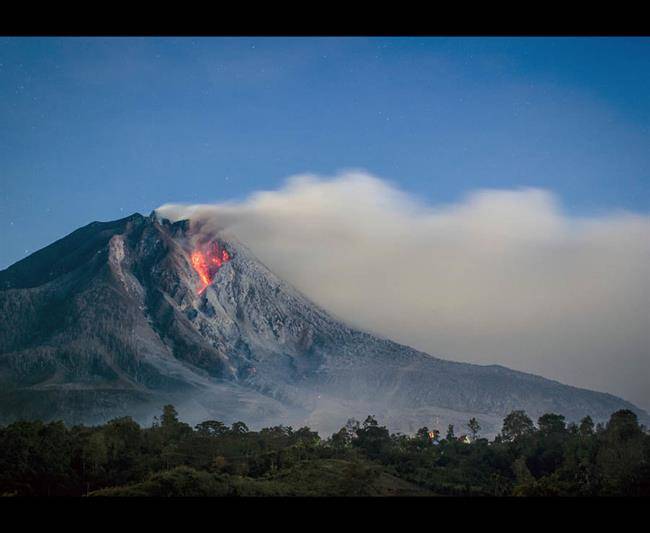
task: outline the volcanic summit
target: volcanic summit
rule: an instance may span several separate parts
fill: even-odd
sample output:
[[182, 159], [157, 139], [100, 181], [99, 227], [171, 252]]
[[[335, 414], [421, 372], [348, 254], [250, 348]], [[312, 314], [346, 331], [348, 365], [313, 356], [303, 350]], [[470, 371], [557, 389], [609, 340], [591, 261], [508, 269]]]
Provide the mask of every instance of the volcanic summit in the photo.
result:
[[242, 420], [251, 425], [306, 424], [325, 432], [337, 429], [350, 417], [374, 414], [395, 430], [410, 432], [425, 424], [464, 424], [475, 415], [488, 433], [497, 431], [500, 418], [514, 409], [524, 409], [532, 416], [554, 411], [572, 420], [588, 415], [599, 421], [619, 409], [632, 409], [644, 420], [648, 415], [629, 403], [612, 395], [581, 389], [495, 365], [485, 366], [447, 361], [351, 327], [334, 318], [266, 268], [235, 236], [223, 230], [209, 236], [197, 233], [189, 219], [173, 223], [152, 213], [148, 218], [137, 213], [117, 221], [91, 223], [0, 272], [0, 423], [22, 418], [62, 419], [70, 423], [95, 423], [126, 414], [146, 423], [166, 402], [175, 404], [184, 419], [199, 421], [210, 418], [230, 422]]

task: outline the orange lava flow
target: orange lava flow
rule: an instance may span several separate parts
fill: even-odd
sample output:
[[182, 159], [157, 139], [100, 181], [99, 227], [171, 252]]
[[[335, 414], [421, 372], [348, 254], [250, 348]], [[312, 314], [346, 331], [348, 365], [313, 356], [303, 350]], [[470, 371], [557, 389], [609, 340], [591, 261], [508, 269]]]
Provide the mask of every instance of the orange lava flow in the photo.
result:
[[192, 266], [198, 274], [202, 284], [198, 291], [199, 294], [203, 293], [208, 286], [212, 284], [215, 274], [223, 264], [231, 259], [231, 256], [224, 248], [220, 248], [218, 243], [215, 242], [203, 249], [197, 249], [192, 252], [190, 257]]

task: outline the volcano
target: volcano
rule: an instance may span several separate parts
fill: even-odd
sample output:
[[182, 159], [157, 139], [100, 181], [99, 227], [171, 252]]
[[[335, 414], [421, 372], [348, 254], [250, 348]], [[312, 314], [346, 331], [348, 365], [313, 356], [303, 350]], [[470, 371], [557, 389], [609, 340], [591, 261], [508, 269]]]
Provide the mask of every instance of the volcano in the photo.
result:
[[448, 361], [347, 326], [327, 313], [265, 267], [235, 236], [223, 230], [199, 241], [190, 220], [172, 223], [153, 214], [147, 217], [137, 214], [112, 222], [93, 222], [0, 272], [0, 423], [22, 418], [61, 419], [69, 423], [99, 423], [113, 417], [129, 415], [145, 424], [167, 403], [173, 403], [186, 421], [217, 419], [229, 423], [240, 419], [251, 425], [307, 425], [326, 433], [338, 429], [349, 418], [374, 414], [394, 431], [411, 432], [422, 426], [464, 425], [474, 415], [488, 434], [496, 432], [505, 413], [524, 408], [533, 418], [549, 411], [562, 414], [572, 421], [588, 414], [601, 421], [618, 409], [632, 409], [645, 421], [648, 415], [629, 403], [612, 395], [581, 389], [495, 365], [485, 366]]

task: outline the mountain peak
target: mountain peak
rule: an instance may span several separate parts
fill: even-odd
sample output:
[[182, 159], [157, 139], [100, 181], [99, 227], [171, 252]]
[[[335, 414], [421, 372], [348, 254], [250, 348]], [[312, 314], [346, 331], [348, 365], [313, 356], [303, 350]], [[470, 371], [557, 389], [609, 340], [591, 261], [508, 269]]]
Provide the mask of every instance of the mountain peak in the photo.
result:
[[309, 424], [326, 431], [337, 429], [349, 417], [375, 413], [399, 431], [412, 431], [435, 420], [462, 425], [473, 415], [484, 428], [496, 430], [503, 415], [514, 409], [526, 409], [533, 416], [553, 410], [575, 420], [587, 414], [602, 420], [621, 407], [635, 410], [644, 420], [647, 415], [627, 402], [605, 394], [569, 387], [549, 380], [495, 366], [482, 366], [449, 362], [354, 329], [338, 321], [264, 266], [235, 236], [224, 230], [210, 233], [186, 220], [171, 222], [152, 213], [147, 218], [137, 213], [116, 221], [90, 224], [0, 272], [0, 391], [1, 419], [18, 417], [63, 418], [72, 422], [93, 422], [129, 413], [145, 421], [165, 403], [175, 403], [186, 418], [263, 423]]

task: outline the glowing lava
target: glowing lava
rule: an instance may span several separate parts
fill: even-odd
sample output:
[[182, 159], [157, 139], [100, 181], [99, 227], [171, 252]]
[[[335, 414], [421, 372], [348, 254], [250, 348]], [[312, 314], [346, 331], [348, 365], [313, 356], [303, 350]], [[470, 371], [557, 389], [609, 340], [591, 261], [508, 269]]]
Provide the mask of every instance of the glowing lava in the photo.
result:
[[215, 274], [223, 264], [231, 259], [230, 253], [228, 252], [215, 241], [203, 249], [197, 249], [192, 252], [190, 256], [192, 266], [198, 274], [202, 284], [198, 292], [200, 294], [213, 282]]

